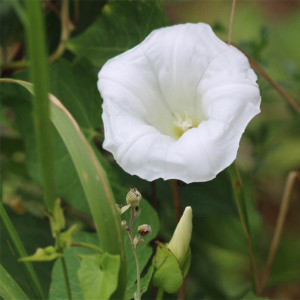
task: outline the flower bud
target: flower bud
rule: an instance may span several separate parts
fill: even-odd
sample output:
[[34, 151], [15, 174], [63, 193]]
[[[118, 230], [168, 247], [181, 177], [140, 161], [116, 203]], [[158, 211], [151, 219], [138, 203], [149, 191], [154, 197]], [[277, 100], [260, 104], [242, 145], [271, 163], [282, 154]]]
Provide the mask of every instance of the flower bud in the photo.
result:
[[122, 220], [121, 222], [121, 226], [126, 230], [128, 230], [128, 228], [126, 220]]
[[139, 206], [139, 201], [140, 203], [141, 197], [142, 197], [140, 193], [136, 188], [131, 188], [126, 197], [126, 201], [128, 205], [131, 205], [131, 207], [135, 208]]
[[189, 249], [192, 231], [192, 209], [189, 205], [188, 207], [186, 207], [184, 212], [176, 228], [172, 238], [168, 245], [169, 250], [173, 253], [181, 265], [183, 264]]
[[142, 224], [144, 225], [140, 225], [138, 228], [138, 231], [139, 235], [144, 237], [145, 236], [151, 235], [152, 231], [152, 230], [151, 226], [147, 224]]

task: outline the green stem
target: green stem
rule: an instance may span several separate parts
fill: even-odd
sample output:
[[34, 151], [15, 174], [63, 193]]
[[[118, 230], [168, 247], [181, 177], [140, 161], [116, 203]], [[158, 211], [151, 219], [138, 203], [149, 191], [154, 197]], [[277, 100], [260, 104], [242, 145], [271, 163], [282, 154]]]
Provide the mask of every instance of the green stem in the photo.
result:
[[131, 216], [129, 226], [127, 232], [128, 230], [128, 233], [132, 247], [135, 259], [136, 265], [137, 286], [136, 297], [137, 300], [141, 300], [141, 293], [140, 276], [140, 266], [137, 253], [136, 246], [135, 244], [134, 246], [134, 240], [132, 234], [132, 229], [133, 223], [136, 218], [136, 213], [135, 208], [131, 207]]
[[136, 290], [137, 294], [137, 300], [141, 300], [141, 292], [140, 275], [140, 266], [139, 262], [136, 248], [133, 248], [133, 251], [136, 263], [137, 282], [137, 292]]
[[241, 223], [244, 234], [246, 238], [248, 249], [249, 254], [249, 258], [252, 274], [255, 292], [258, 294], [259, 289], [257, 273], [253, 254], [252, 243], [249, 232], [249, 228], [246, 209], [244, 201], [244, 197], [241, 178], [239, 172], [237, 168], [236, 163], [233, 163], [228, 169], [232, 185], [233, 192], [234, 198], [238, 213]]
[[81, 247], [93, 250], [101, 254], [103, 254], [103, 250], [93, 245], [86, 243], [79, 242], [77, 243], [72, 243], [71, 246], [74, 247]]
[[157, 300], [162, 300], [163, 299], [164, 291], [163, 289], [159, 288], [157, 292], [156, 299]]
[[31, 66], [31, 75], [34, 86], [33, 108], [35, 131], [38, 149], [38, 155], [41, 167], [44, 191], [44, 197], [45, 203], [49, 211], [52, 211], [55, 197], [54, 165], [52, 137], [52, 130], [50, 122], [49, 105], [48, 95], [49, 89], [49, 76], [48, 76], [44, 28], [40, 1], [25, 1], [28, 17], [27, 40], [29, 54]]
[[65, 282], [67, 291], [68, 299], [68, 300], [72, 300], [71, 290], [70, 285], [69, 278], [67, 270], [66, 261], [65, 263], [65, 258], [63, 257], [61, 257], [61, 259], [64, 275]]

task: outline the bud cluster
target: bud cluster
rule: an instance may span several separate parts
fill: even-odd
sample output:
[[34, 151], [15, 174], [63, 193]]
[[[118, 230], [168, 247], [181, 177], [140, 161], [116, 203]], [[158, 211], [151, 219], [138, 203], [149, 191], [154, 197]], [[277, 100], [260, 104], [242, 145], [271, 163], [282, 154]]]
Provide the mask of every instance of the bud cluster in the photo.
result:
[[126, 200], [127, 205], [123, 206], [117, 204], [116, 206], [120, 213], [121, 214], [125, 213], [126, 211], [130, 209], [131, 211], [131, 217], [128, 225], [126, 221], [127, 220], [122, 220], [121, 223], [122, 228], [126, 230], [128, 232], [131, 242], [133, 248], [135, 249], [138, 244], [144, 242], [143, 237], [150, 235], [152, 232], [151, 226], [147, 224], [140, 225], [138, 228], [138, 233], [133, 239], [132, 230], [133, 223], [140, 213], [140, 208], [139, 208], [142, 197], [141, 193], [135, 188], [131, 188], [129, 192], [127, 193]]

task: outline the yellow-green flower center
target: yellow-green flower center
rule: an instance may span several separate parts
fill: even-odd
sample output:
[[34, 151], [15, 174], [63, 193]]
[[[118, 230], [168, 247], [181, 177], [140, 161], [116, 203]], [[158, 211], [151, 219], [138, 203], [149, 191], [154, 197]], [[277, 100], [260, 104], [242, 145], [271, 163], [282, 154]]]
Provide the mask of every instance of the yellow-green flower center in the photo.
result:
[[190, 117], [187, 111], [186, 112], [185, 110], [183, 118], [179, 113], [174, 113], [176, 119], [174, 122], [174, 132], [177, 139], [179, 139], [182, 135], [184, 133], [190, 129], [199, 125], [199, 122], [193, 122], [193, 121]]

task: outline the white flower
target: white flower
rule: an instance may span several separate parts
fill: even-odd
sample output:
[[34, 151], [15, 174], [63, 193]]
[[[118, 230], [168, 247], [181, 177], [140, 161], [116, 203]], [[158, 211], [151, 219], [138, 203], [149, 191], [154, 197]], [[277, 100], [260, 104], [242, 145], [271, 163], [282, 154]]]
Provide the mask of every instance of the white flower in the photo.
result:
[[236, 157], [240, 139], [249, 121], [260, 112], [260, 95], [256, 75], [250, 67], [247, 58], [241, 52], [219, 40], [208, 24], [182, 24], [154, 30], [141, 44], [109, 60], [103, 67], [99, 73], [98, 87], [103, 99], [103, 119], [105, 134], [104, 148], [112, 153], [117, 162], [126, 172], [151, 181], [158, 178], [169, 179], [178, 179], [187, 183], [211, 180], [221, 171], [232, 163]]

